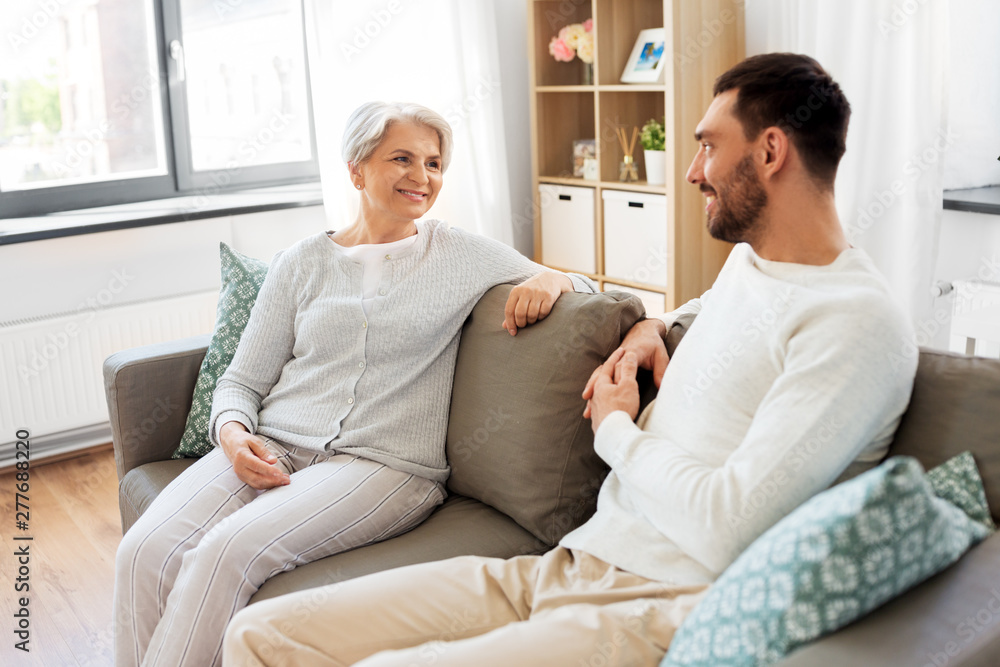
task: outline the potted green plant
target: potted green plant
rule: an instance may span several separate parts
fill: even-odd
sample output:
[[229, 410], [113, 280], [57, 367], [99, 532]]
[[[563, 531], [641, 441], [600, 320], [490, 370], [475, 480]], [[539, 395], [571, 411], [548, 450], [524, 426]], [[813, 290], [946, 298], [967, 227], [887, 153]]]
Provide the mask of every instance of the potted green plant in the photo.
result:
[[646, 122], [641, 131], [640, 138], [644, 151], [646, 178], [648, 185], [665, 185], [665, 133], [664, 124], [654, 118]]

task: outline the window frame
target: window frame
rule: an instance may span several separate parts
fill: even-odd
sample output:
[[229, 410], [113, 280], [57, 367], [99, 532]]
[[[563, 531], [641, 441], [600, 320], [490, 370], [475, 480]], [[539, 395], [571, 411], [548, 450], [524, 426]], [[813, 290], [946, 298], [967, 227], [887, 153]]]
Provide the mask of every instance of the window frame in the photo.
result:
[[224, 182], [214, 177], [216, 170], [197, 172], [192, 168], [186, 82], [179, 77], [173, 60], [168, 54], [168, 46], [175, 38], [183, 44], [181, 21], [181, 0], [147, 0], [152, 3], [156, 61], [159, 81], [162, 127], [166, 171], [165, 175], [113, 179], [84, 183], [6, 191], [0, 190], [0, 219], [42, 216], [51, 213], [155, 200], [315, 181], [319, 181], [319, 167], [310, 77], [309, 50], [306, 43], [305, 4], [300, 0], [303, 59], [305, 66], [305, 87], [311, 160], [242, 167], [239, 174], [229, 174]]

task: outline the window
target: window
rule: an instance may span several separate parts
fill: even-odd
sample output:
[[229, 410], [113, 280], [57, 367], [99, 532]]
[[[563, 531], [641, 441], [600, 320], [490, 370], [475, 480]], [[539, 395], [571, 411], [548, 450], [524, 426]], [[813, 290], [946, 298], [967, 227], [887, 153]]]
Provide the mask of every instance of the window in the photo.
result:
[[286, 183], [318, 178], [301, 0], [6, 0], [0, 10], [0, 33], [6, 37], [0, 62], [0, 218], [190, 194], [208, 193], [234, 187]]

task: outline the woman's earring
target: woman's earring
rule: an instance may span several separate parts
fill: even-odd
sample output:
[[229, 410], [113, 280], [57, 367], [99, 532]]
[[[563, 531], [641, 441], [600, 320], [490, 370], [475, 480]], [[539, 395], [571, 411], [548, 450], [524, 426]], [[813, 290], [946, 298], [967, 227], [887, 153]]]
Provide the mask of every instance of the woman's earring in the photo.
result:
[[359, 190], [363, 189], [362, 185], [358, 184], [357, 183], [356, 188]]

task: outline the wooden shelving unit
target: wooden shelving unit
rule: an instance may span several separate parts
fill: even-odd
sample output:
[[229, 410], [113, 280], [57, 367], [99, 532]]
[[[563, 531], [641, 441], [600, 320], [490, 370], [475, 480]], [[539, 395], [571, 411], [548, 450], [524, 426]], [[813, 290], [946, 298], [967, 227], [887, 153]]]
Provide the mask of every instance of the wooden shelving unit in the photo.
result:
[[[737, 0], [528, 0], [532, 162], [535, 203], [535, 260], [543, 259], [540, 183], [594, 189], [596, 272], [584, 272], [606, 289], [625, 286], [664, 296], [663, 308], [669, 311], [709, 289], [732, 246], [712, 239], [705, 229], [704, 201], [697, 188], [685, 182], [686, 170], [697, 150], [693, 131], [712, 100], [711, 88], [716, 77], [744, 57], [743, 2]], [[666, 196], [667, 287], [605, 276], [602, 192], [607, 189]], [[618, 182], [618, 169], [622, 156], [614, 127], [641, 127], [650, 117], [666, 118], [666, 185]], [[641, 29], [666, 27], [665, 53], [669, 58], [662, 84], [621, 84], [620, 77]], [[563, 26], [593, 18], [596, 41], [592, 85], [583, 85], [583, 64], [577, 59], [568, 63], [557, 62], [548, 54], [548, 42]], [[572, 141], [595, 138], [600, 181], [572, 177]], [[646, 177], [642, 146], [637, 146], [636, 160], [640, 178]], [[575, 267], [552, 267], [571, 271]]]

